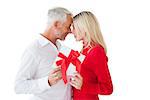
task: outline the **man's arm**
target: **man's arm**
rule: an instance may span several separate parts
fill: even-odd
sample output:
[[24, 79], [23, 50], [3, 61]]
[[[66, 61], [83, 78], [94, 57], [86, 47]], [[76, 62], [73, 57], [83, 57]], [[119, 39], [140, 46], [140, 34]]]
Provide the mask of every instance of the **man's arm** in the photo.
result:
[[39, 63], [36, 59], [34, 55], [28, 50], [26, 50], [22, 57], [21, 61], [20, 68], [17, 74], [15, 84], [15, 92], [18, 94], [36, 94], [41, 93], [46, 90], [50, 88], [49, 84], [48, 83], [48, 76], [38, 79], [35, 79], [33, 78], [36, 71], [38, 67], [38, 63]]

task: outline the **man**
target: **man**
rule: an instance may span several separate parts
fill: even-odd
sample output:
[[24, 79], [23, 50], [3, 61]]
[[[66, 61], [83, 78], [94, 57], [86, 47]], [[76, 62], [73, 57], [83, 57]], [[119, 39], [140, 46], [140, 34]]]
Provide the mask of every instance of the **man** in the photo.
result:
[[[58, 42], [57, 43], [57, 39], [64, 40], [68, 33], [72, 32], [71, 31], [70, 27], [72, 23], [72, 15], [69, 11], [64, 8], [63, 8], [57, 7], [59, 8], [54, 8], [49, 10], [48, 13], [48, 18], [47, 27], [44, 33], [40, 34], [38, 39], [37, 39], [27, 47], [22, 57], [22, 62], [21, 60], [20, 68], [17, 75], [15, 83], [15, 89], [16, 93], [29, 94], [33, 94], [33, 96], [30, 100], [71, 100], [71, 87], [69, 83], [65, 84], [64, 83], [62, 79], [61, 73], [61, 69], [60, 67], [52, 68], [51, 64], [52, 65], [59, 52], [58, 50], [60, 46]], [[80, 89], [82, 84], [82, 77], [78, 74], [77, 73], [75, 80], [71, 85], [75, 87], [76, 88]]]

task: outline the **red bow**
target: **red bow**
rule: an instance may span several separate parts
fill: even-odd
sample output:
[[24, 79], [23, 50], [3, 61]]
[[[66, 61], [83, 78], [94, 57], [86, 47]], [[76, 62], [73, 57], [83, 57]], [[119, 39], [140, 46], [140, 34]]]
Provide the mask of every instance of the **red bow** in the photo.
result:
[[62, 74], [62, 78], [63, 78], [65, 85], [67, 83], [66, 72], [68, 68], [70, 63], [71, 63], [76, 66], [76, 69], [79, 73], [80, 71], [80, 67], [81, 63], [79, 59], [78, 58], [80, 55], [81, 54], [77, 51], [71, 50], [71, 51], [68, 57], [67, 57], [63, 54], [61, 52], [58, 54], [58, 58], [59, 57], [63, 59], [57, 61], [56, 64], [57, 66], [61, 65]]

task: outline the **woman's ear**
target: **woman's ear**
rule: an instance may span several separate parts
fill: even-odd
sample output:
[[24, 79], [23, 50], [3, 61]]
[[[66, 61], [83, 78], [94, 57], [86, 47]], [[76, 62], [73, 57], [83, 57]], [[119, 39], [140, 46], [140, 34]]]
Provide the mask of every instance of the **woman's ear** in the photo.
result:
[[83, 32], [82, 37], [86, 37], [86, 32]]

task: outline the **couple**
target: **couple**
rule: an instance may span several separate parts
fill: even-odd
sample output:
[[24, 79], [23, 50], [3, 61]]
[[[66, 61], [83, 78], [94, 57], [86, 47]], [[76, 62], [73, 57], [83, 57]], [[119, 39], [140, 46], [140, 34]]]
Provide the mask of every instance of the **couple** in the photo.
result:
[[[78, 14], [73, 17], [71, 13], [65, 8], [58, 7], [48, 10], [48, 16], [47, 27], [44, 33], [40, 34], [38, 38], [32, 43], [28, 46], [23, 55], [21, 61], [20, 68], [17, 74], [15, 84], [15, 92], [19, 94], [33, 94], [30, 100], [88, 100], [99, 100], [98, 94], [104, 95], [108, 95], [112, 93], [113, 89], [112, 83], [109, 71], [107, 64], [108, 59], [106, 55], [106, 46], [103, 39], [98, 23], [94, 15], [90, 12], [85, 11]], [[83, 41], [83, 49], [81, 53], [86, 56], [81, 66], [81, 73], [74, 73], [74, 80], [72, 80], [65, 85], [62, 79], [61, 68], [59, 67], [53, 68], [51, 67], [59, 52], [60, 45], [57, 39], [64, 40], [68, 33], [73, 33], [77, 41]], [[72, 24], [73, 29], [70, 28]]]

